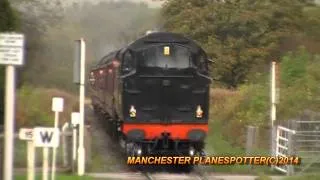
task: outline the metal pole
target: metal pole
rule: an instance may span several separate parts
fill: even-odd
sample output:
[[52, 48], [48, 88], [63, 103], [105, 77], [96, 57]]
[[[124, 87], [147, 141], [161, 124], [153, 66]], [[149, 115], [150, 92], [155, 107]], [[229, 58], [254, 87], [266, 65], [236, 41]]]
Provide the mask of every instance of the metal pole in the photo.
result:
[[80, 66], [80, 98], [79, 100], [80, 106], [79, 110], [80, 114], [79, 131], [79, 138], [78, 157], [78, 175], [82, 176], [83, 174], [84, 176], [85, 168], [85, 159], [84, 136], [84, 107], [85, 93], [85, 89], [84, 85], [85, 81], [85, 44], [83, 39], [81, 39], [81, 47]]
[[28, 170], [28, 180], [34, 180], [35, 176], [35, 148], [33, 142], [34, 141], [27, 141], [27, 149], [28, 147], [27, 154]]
[[[53, 149], [52, 162], [52, 169], [51, 176], [51, 180], [55, 180], [56, 163], [56, 152], [57, 148], [54, 147]], [[59, 120], [59, 112], [57, 111], [55, 111], [55, 116], [54, 127], [57, 128], [58, 128]]]
[[4, 176], [3, 180], [12, 180], [13, 178], [13, 162], [14, 156], [13, 158], [14, 148], [14, 123], [15, 101], [15, 68], [13, 65], [9, 65], [7, 66], [6, 67], [6, 80], [5, 89], [6, 87], [5, 94], [5, 103], [4, 101], [5, 107], [5, 141], [4, 148], [5, 146], [4, 155], [4, 164], [3, 168]]
[[48, 176], [49, 162], [48, 163], [49, 159], [49, 151], [48, 147], [44, 147], [43, 150], [43, 169], [42, 180], [48, 180]]
[[[294, 152], [294, 143], [293, 139], [294, 133], [289, 131], [288, 134], [288, 156], [293, 156]], [[287, 168], [288, 166], [287, 171], [287, 175], [290, 176], [294, 175], [294, 169], [293, 165], [288, 165]]]

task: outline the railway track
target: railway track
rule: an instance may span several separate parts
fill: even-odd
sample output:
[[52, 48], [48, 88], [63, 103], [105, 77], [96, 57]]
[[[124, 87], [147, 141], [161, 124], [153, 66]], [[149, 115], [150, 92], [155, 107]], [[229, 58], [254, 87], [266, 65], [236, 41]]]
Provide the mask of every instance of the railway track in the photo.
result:
[[194, 172], [196, 176], [194, 177], [197, 178], [199, 180], [208, 180], [209, 179], [206, 172], [203, 170], [201, 166], [196, 166], [194, 169], [194, 170], [193, 174]]
[[171, 179], [178, 180], [222, 180], [224, 179], [212, 177], [214, 176], [207, 177], [202, 174], [194, 173], [169, 173], [165, 172], [157, 173], [143, 172], [135, 173], [131, 173], [125, 172], [127, 173], [90, 173], [86, 175], [88, 175], [95, 178], [104, 179], [102, 178], [125, 180], [129, 179], [140, 180], [173, 180]]
[[[204, 172], [201, 168], [197, 166], [190, 172], [186, 173], [179, 171], [166, 167], [160, 167], [158, 166], [154, 167], [150, 167], [138, 168], [125, 166], [124, 163], [119, 163], [117, 166], [118, 168], [111, 168], [116, 169], [120, 168], [125, 171], [122, 173], [89, 173], [89, 174], [99, 178], [100, 177], [106, 177], [118, 179], [132, 179], [163, 180], [173, 179], [177, 180], [189, 180], [193, 179], [200, 180], [207, 180], [206, 174]], [[119, 151], [120, 145], [116, 142], [114, 142], [109, 136], [111, 135], [106, 133], [105, 128], [107, 128], [103, 123], [103, 118], [98, 114], [93, 112], [93, 109], [91, 105], [89, 99], [87, 103], [87, 115], [92, 116], [90, 117], [94, 119], [91, 121], [95, 136], [96, 139], [100, 139], [103, 141], [99, 141], [99, 147], [94, 147], [100, 149], [98, 153], [113, 154], [119, 160], [124, 162], [126, 161], [124, 152]], [[106, 172], [104, 167], [99, 170]], [[154, 171], [154, 169], [158, 169], [161, 171]]]
[[193, 173], [187, 174], [179, 174], [161, 173], [153, 173], [155, 174], [149, 173], [141, 173], [143, 177], [147, 180], [173, 180], [171, 179], [180, 180], [206, 180], [210, 179], [200, 174]]
[[[198, 180], [206, 178], [209, 180], [255, 180], [259, 177], [258, 176], [248, 175], [240, 175], [232, 174], [234, 175], [226, 174], [209, 174], [205, 177], [195, 174], [185, 174], [181, 173], [177, 174], [165, 173], [142, 173], [144, 172], [135, 173], [121, 172], [123, 173], [116, 172], [118, 173], [91, 173], [85, 174], [91, 177], [96, 178], [100, 180], [106, 179], [111, 180], [109, 179], [116, 180], [146, 180], [150, 179], [157, 180]], [[285, 176], [270, 176], [269, 178], [273, 180], [283, 180], [287, 177]]]
[[[123, 153], [119, 151], [119, 145], [111, 139], [109, 134], [106, 133], [105, 127], [103, 124], [104, 120], [99, 117], [99, 115], [94, 113], [91, 105], [87, 101], [86, 108], [86, 116], [91, 119], [90, 124], [92, 124], [93, 138], [99, 140], [93, 148], [98, 151], [95, 153], [103, 154], [102, 158], [103, 166], [88, 173], [86, 175], [96, 178], [100, 180], [106, 179], [123, 180], [162, 180], [254, 180], [257, 176], [245, 175], [234, 175], [226, 174], [206, 173], [202, 166], [195, 166], [191, 172], [174, 172], [163, 170], [159, 166], [154, 168], [148, 166], [146, 171], [144, 170], [147, 168], [136, 169], [129, 167], [125, 164], [125, 157]], [[272, 177], [272, 179], [279, 180], [282, 178], [280, 177]], [[118, 163], [110, 163], [110, 159], [112, 160]], [[155, 168], [160, 170], [158, 171], [154, 171]], [[104, 173], [97, 173], [102, 172]]]
[[173, 180], [171, 179], [180, 180], [201, 180], [218, 179], [211, 177], [212, 178], [208, 178], [207, 174], [203, 171], [201, 167], [195, 167], [193, 171], [188, 173], [184, 173], [178, 172], [180, 173], [161, 172], [156, 172], [154, 173], [141, 171], [141, 174], [148, 180]]
[[143, 174], [143, 176], [145, 176], [147, 180], [155, 180], [150, 173], [146, 172], [141, 174]]

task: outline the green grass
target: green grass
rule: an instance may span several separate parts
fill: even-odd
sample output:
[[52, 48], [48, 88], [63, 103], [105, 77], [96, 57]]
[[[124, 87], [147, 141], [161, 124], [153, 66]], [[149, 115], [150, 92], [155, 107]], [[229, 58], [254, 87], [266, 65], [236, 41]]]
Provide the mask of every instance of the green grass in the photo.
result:
[[320, 174], [318, 173], [314, 173], [316, 174], [307, 174], [299, 176], [293, 176], [284, 178], [283, 180], [305, 180], [303, 179], [312, 180], [319, 180], [320, 178]]
[[[17, 167], [26, 167], [27, 163], [27, 145], [26, 141], [18, 140], [20, 139], [15, 139], [14, 156], [14, 166]], [[36, 162], [37, 166], [41, 166], [42, 164], [42, 149], [40, 148], [36, 148]], [[57, 149], [57, 164], [60, 165], [64, 162], [61, 161], [63, 161], [62, 146], [59, 146]], [[52, 152], [50, 149], [49, 154], [50, 152], [50, 157], [52, 156]], [[0, 142], [1, 144], [1, 139]]]
[[[210, 155], [233, 156], [245, 156], [245, 149], [239, 147], [235, 147], [230, 144], [222, 135], [222, 132], [223, 128], [219, 121], [213, 121], [215, 122], [211, 122], [209, 126], [210, 130], [210, 134], [208, 136], [206, 140], [206, 150], [209, 156]], [[206, 167], [207, 171], [223, 172], [232, 173], [255, 174], [257, 175], [262, 173], [269, 174], [274, 174], [277, 172], [272, 171], [270, 167], [268, 166], [260, 166], [238, 165], [220, 165], [218, 166], [210, 166]], [[257, 149], [251, 154], [254, 155], [267, 155], [269, 154], [265, 150]]]
[[[61, 180], [97, 180], [91, 177], [86, 176], [78, 177], [80, 176], [64, 175], [58, 175], [57, 174], [56, 179]], [[27, 177], [22, 175], [19, 175], [15, 176], [14, 180], [27, 180]], [[37, 175], [35, 179], [38, 180], [42, 180], [42, 176], [41, 175]]]

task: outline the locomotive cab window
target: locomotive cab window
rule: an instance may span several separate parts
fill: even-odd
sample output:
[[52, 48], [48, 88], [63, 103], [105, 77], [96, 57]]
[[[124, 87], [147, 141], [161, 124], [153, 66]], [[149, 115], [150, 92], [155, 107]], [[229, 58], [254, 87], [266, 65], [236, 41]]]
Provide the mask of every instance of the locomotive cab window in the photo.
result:
[[161, 46], [154, 46], [140, 51], [139, 56], [139, 62], [140, 67], [151, 67], [166, 68], [171, 69], [169, 68], [182, 69], [192, 67], [191, 58], [191, 54], [188, 48], [182, 46], [176, 45], [163, 45]]
[[123, 59], [122, 67], [121, 68], [123, 73], [128, 73], [134, 69], [134, 59], [131, 52], [130, 51], [126, 51], [128, 52], [125, 52]]

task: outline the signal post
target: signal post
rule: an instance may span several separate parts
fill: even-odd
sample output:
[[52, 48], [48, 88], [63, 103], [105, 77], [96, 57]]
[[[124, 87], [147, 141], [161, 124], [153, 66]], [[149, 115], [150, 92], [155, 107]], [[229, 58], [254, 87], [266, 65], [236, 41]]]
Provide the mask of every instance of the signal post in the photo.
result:
[[85, 118], [84, 111], [85, 91], [85, 42], [83, 38], [79, 39], [81, 40], [76, 40], [75, 43], [75, 52], [74, 67], [74, 71], [73, 82], [80, 85], [79, 107], [79, 136], [78, 157], [78, 174], [79, 176], [83, 176], [85, 171], [85, 157], [84, 136], [84, 116]]

